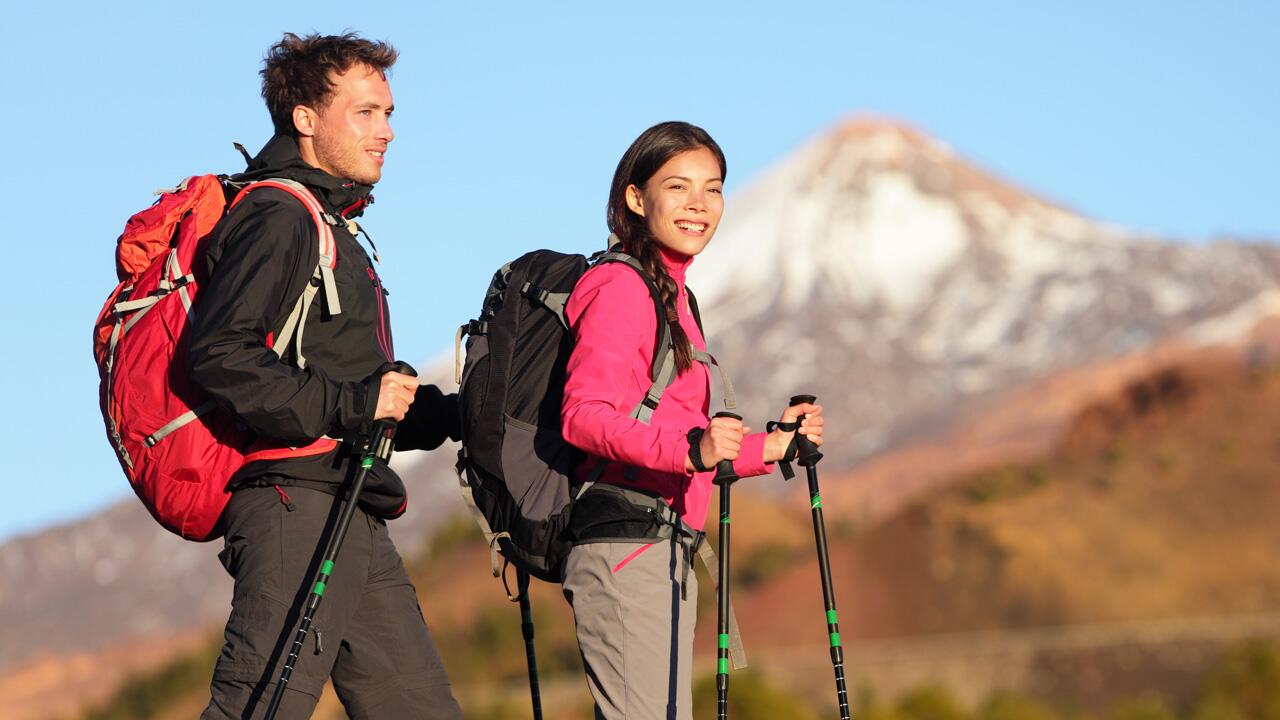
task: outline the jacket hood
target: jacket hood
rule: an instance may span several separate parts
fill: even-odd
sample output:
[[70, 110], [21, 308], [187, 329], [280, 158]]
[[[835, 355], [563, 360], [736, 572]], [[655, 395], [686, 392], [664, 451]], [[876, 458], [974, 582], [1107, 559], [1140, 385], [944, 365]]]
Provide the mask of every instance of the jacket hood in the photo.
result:
[[308, 164], [302, 159], [295, 139], [290, 136], [277, 134], [272, 137], [254, 158], [250, 160], [245, 171], [233, 177], [234, 181], [253, 181], [271, 178], [284, 178], [294, 180], [312, 189], [322, 203], [335, 213], [347, 218], [359, 217], [367, 206], [373, 203], [374, 199], [371, 193], [374, 186], [336, 177]]

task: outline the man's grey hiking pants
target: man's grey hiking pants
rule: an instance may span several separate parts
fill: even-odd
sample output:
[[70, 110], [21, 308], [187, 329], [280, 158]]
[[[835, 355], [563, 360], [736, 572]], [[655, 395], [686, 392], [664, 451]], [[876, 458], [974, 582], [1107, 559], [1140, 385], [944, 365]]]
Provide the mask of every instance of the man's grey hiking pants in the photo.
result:
[[687, 592], [682, 595], [683, 548], [668, 539], [653, 544], [608, 542], [582, 544], [573, 548], [568, 558], [563, 590], [574, 611], [577, 636], [595, 705], [596, 718], [607, 720], [692, 720], [691, 676], [692, 650], [698, 587], [695, 572], [687, 573]]
[[[412, 584], [383, 522], [357, 510], [350, 525], [313, 624], [289, 682], [276, 718], [283, 720], [309, 718], [329, 677], [351, 720], [453, 719], [462, 717], [447, 676], [427, 628]], [[225, 629], [225, 641], [214, 671], [210, 702], [201, 720], [263, 718], [294, 638], [300, 613], [324, 549], [319, 546], [323, 531], [337, 522], [333, 495], [300, 487], [283, 487], [284, 494], [270, 486], [234, 491], [224, 517], [227, 529], [220, 560], [235, 580], [232, 610]]]

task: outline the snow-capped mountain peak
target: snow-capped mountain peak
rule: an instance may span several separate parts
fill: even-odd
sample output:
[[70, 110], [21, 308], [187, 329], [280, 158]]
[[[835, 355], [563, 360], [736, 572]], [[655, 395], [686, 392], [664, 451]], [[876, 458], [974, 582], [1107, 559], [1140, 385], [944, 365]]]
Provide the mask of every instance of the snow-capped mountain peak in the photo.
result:
[[[904, 124], [880, 119], [853, 119], [820, 136], [729, 197], [721, 230], [690, 270], [690, 285], [699, 295], [716, 354], [746, 362], [744, 387], [797, 391], [825, 387], [842, 425], [858, 431], [846, 459], [854, 459], [930, 427], [958, 404], [1044, 372], [1141, 347], [1168, 334], [1228, 312], [1278, 284], [1280, 252], [1269, 246], [1237, 244], [1179, 245], [1141, 236], [1082, 216], [980, 170], [945, 145]], [[749, 410], [777, 413], [763, 398]]]

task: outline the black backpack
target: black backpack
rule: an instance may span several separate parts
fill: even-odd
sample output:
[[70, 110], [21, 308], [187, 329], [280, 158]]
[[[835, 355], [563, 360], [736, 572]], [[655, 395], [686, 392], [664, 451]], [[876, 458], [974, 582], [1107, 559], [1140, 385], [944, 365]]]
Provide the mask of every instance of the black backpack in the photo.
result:
[[[636, 259], [614, 248], [588, 257], [545, 250], [532, 251], [498, 269], [487, 290], [479, 317], [460, 327], [457, 335], [459, 398], [462, 448], [456, 465], [465, 496], [489, 543], [495, 576], [499, 575], [497, 554], [526, 574], [557, 584], [562, 578], [562, 565], [573, 545], [564, 535], [572, 502], [584, 489], [573, 480], [573, 469], [586, 455], [561, 438], [560, 421], [566, 366], [573, 345], [564, 309], [577, 280], [594, 264], [618, 262], [634, 269], [647, 284], [658, 319], [650, 389], [631, 415], [646, 423], [676, 374], [671, 335], [657, 288]], [[465, 367], [461, 359], [462, 336], [467, 337]], [[690, 306], [700, 326], [695, 302], [690, 293]]]

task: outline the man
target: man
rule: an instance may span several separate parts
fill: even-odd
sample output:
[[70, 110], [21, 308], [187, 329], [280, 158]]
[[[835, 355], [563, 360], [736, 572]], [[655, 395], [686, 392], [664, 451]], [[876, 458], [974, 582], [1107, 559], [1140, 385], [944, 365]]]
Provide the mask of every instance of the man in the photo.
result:
[[[222, 518], [226, 544], [219, 558], [235, 580], [232, 608], [203, 719], [262, 718], [292, 641], [300, 606], [321, 558], [320, 541], [337, 518], [335, 496], [354, 473], [353, 455], [375, 419], [399, 420], [396, 447], [430, 449], [457, 433], [456, 399], [390, 368], [394, 358], [385, 295], [372, 263], [357, 241], [352, 222], [369, 203], [393, 136], [389, 121], [394, 106], [386, 74], [398, 55], [392, 46], [355, 36], [286, 35], [267, 52], [262, 90], [276, 133], [236, 181], [282, 178], [302, 184], [316, 197], [328, 218], [337, 248], [331, 288], [320, 288], [302, 325], [303, 337], [277, 354], [271, 347], [294, 305], [312, 279], [320, 258], [318, 227], [306, 207], [286, 191], [268, 187], [251, 190], [216, 227], [207, 245], [209, 274], [194, 316], [188, 366], [193, 379], [259, 437], [259, 454], [231, 479], [232, 497]], [[351, 719], [458, 718], [461, 714], [400, 557], [388, 537], [385, 520], [404, 512], [405, 487], [385, 464], [377, 463], [347, 534], [322, 603], [279, 708], [278, 719], [309, 717], [329, 676]]]

